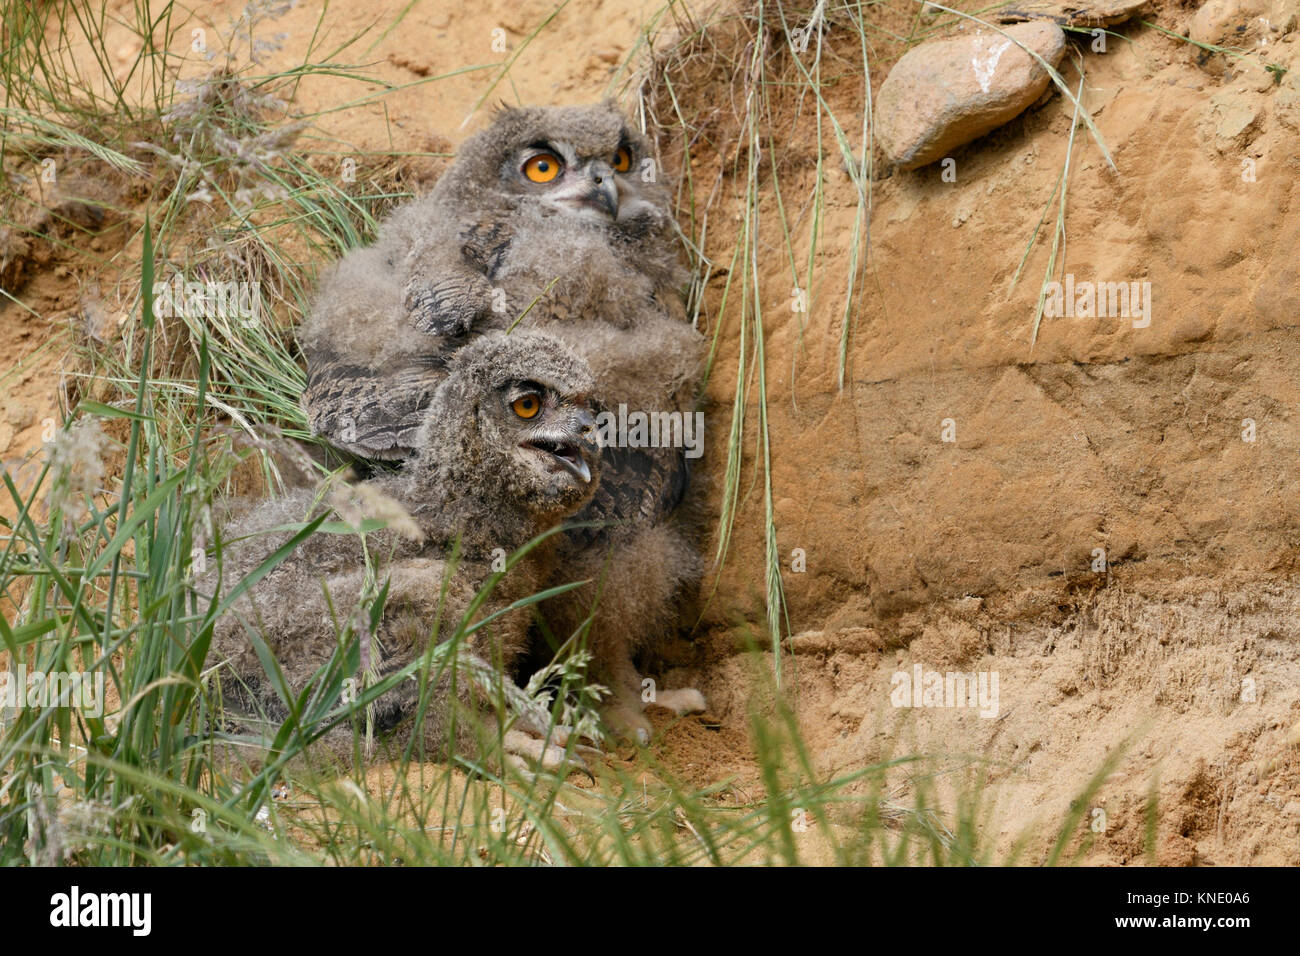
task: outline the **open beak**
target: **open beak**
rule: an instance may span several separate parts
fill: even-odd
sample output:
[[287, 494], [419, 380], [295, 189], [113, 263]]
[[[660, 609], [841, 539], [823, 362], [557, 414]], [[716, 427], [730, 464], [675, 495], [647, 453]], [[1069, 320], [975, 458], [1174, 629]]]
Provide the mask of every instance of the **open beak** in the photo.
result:
[[573, 447], [573, 460], [566, 458], [561, 460], [562, 465], [585, 483], [590, 483], [591, 473], [584, 452], [590, 453], [594, 459], [600, 455], [600, 444], [595, 417], [589, 409], [582, 408], [575, 415], [573, 423], [580, 433], [580, 444]]
[[549, 439], [534, 439], [525, 443], [524, 446], [548, 455], [553, 462], [577, 478], [585, 484], [591, 482], [591, 472], [582, 450], [577, 442]]
[[546, 454], [556, 464], [585, 484], [590, 483], [592, 476], [589, 460], [596, 460], [600, 453], [599, 435], [594, 414], [584, 408], [573, 412], [562, 430], [534, 437], [522, 444], [527, 447]]
[[571, 454], [556, 453], [556, 458], [563, 467], [585, 484], [590, 482], [591, 478], [590, 469], [586, 461], [574, 447], [568, 446], [571, 450]]

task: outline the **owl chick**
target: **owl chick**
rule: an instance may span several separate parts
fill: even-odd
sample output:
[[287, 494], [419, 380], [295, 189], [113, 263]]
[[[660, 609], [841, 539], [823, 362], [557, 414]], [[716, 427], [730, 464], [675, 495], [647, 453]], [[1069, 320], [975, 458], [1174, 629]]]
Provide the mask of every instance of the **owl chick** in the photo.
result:
[[[693, 413], [703, 360], [703, 338], [685, 319], [683, 296], [687, 277], [679, 256], [667, 187], [646, 141], [610, 103], [581, 107], [503, 109], [486, 129], [469, 140], [430, 195], [394, 211], [374, 246], [350, 254], [326, 281], [300, 336], [308, 360], [306, 408], [316, 432], [364, 459], [403, 459], [414, 453], [421, 412], [441, 374], [441, 362], [469, 336], [519, 323], [559, 337], [587, 361], [594, 375], [593, 408], [613, 416], [622, 410], [682, 415]], [[603, 522], [602, 529], [567, 535], [561, 547], [566, 568], [601, 583], [552, 602], [547, 616], [555, 633], [583, 626], [598, 596], [589, 634], [594, 673], [615, 692], [608, 712], [615, 730], [649, 736], [633, 656], [677, 628], [701, 571], [697, 542], [701, 516], [688, 498], [688, 462], [681, 447], [608, 447], [601, 485], [582, 519]], [[679, 710], [703, 708], [702, 698], [694, 692], [660, 699]]]
[[[665, 344], [668, 352], [648, 367], [619, 368], [617, 355], [606, 358], [610, 375], [634, 375], [623, 391], [647, 390], [652, 398], [694, 383], [699, 373], [701, 336], [684, 321], [683, 293], [688, 277], [680, 261], [668, 191], [646, 140], [608, 103], [583, 107], [502, 109], [487, 128], [467, 141], [430, 194], [398, 208], [381, 227], [375, 245], [351, 252], [323, 282], [311, 313], [298, 332], [309, 365], [305, 406], [316, 432], [365, 459], [402, 459], [411, 454], [420, 415], [441, 375], [439, 356], [460, 345], [464, 331], [509, 327], [527, 309], [527, 324], [558, 324], [587, 320], [632, 333], [630, 342], [653, 338], [643, 353]], [[591, 351], [614, 349], [628, 342], [587, 343]]]
[[[381, 677], [420, 658], [432, 639], [453, 631], [498, 561], [587, 504], [598, 483], [600, 457], [588, 398], [593, 383], [584, 362], [555, 339], [532, 331], [482, 337], [449, 357], [444, 378], [424, 412], [417, 454], [404, 469], [334, 497], [331, 507], [352, 526], [364, 517], [387, 519], [387, 530], [365, 535], [316, 531], [237, 601], [216, 627], [210, 661], [228, 661], [233, 674], [222, 679], [228, 710], [251, 721], [260, 714], [281, 721], [288, 712], [269, 683], [246, 628], [261, 634], [282, 670], [290, 691], [299, 695], [337, 650], [340, 626], [357, 609], [361, 666]], [[240, 582], [293, 536], [283, 527], [329, 510], [314, 490], [304, 489], [263, 504], [225, 529], [224, 576], [228, 582]], [[507, 676], [525, 651], [530, 612], [514, 609], [477, 630], [465, 640], [475, 667], [496, 666]], [[529, 552], [498, 584], [477, 620], [540, 590], [552, 573], [554, 537]], [[454, 741], [449, 741], [450, 672], [444, 672], [433, 690], [423, 726], [426, 752], [443, 755], [449, 742], [461, 753], [474, 753], [481, 728], [462, 725]], [[409, 680], [377, 699], [375, 724], [379, 730], [397, 729], [400, 744], [419, 701], [419, 686]], [[524, 723], [533, 736], [513, 730], [505, 735], [506, 752], [557, 767], [564, 751], [535, 739], [546, 731], [536, 721]], [[350, 754], [351, 732], [338, 727], [325, 738], [338, 757]], [[386, 587], [387, 593], [377, 625], [370, 634], [370, 601]], [[461, 689], [473, 683], [470, 676], [460, 676]], [[459, 562], [448, 561], [458, 543]]]

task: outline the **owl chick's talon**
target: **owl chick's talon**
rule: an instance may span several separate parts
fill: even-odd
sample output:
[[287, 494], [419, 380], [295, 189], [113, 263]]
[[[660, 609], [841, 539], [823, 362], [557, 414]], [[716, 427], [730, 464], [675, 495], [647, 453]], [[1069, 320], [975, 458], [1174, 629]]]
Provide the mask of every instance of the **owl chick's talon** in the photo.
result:
[[[615, 736], [634, 741], [643, 746], [650, 744], [654, 727], [642, 711], [642, 707], [630, 694], [623, 699], [611, 701], [604, 710], [603, 717]], [[703, 694], [694, 688], [657, 691], [653, 704], [671, 710], [679, 717], [707, 711], [707, 704]]]
[[648, 745], [653, 735], [653, 726], [641, 711], [640, 704], [634, 702], [635, 698], [621, 699], [616, 696], [602, 707], [602, 719], [613, 738], [634, 741], [642, 746]]
[[[571, 737], [577, 739], [573, 746], [575, 750], [584, 751], [597, 756], [604, 756], [604, 752], [597, 747], [600, 741], [567, 725], [550, 723], [549, 715], [543, 708], [518, 714], [514, 727], [533, 737], [550, 741], [562, 747], [568, 746]], [[581, 743], [584, 740], [593, 746], [587, 746]]]
[[701, 713], [707, 710], [707, 704], [702, 693], [694, 688], [683, 688], [675, 690], [660, 691], [657, 695], [656, 703], [671, 710], [679, 716], [695, 713]]
[[574, 771], [584, 773], [594, 784], [595, 777], [587, 764], [577, 752], [579, 747], [600, 756], [600, 751], [580, 745], [575, 745], [567, 750], [563, 745], [556, 743], [556, 737], [552, 733], [550, 742], [527, 731], [513, 729], [505, 733], [502, 743], [508, 762], [525, 773], [531, 780], [536, 778], [531, 771], [534, 767], [565, 778]]

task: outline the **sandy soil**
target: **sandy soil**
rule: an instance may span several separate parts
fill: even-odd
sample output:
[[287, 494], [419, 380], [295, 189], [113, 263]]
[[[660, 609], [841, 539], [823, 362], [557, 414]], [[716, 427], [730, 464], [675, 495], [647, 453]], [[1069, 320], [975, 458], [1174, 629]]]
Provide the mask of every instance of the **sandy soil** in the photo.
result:
[[[1007, 290], [1064, 162], [1072, 114], [1058, 95], [956, 155], [957, 182], [943, 182], [936, 166], [876, 182], [870, 256], [843, 391], [835, 383], [840, 318], [854, 195], [846, 176], [830, 177], [826, 247], [808, 315], [791, 312], [789, 269], [763, 276], [779, 548], [788, 570], [794, 549], [805, 551], [807, 572], [786, 574], [802, 722], [827, 769], [845, 769], [904, 749], [990, 762], [998, 794], [993, 826], [1008, 840], [1037, 820], [1056, 820], [1115, 746], [1133, 743], [1094, 801], [1108, 823], [1089, 856], [1094, 863], [1141, 862], [1143, 806], [1153, 787], [1160, 801], [1157, 859], [1163, 863], [1296, 863], [1300, 858], [1296, 741], [1299, 667], [1294, 609], [1296, 332], [1297, 134], [1293, 78], [1279, 88], [1259, 69], [1223, 79], [1206, 74], [1183, 44], [1133, 26], [1103, 55], [1086, 54], [1087, 102], [1117, 163], [1111, 172], [1093, 144], [1076, 145], [1069, 188], [1067, 270], [1082, 279], [1150, 281], [1154, 319], [1146, 329], [1118, 319], [1046, 319], [1031, 349], [1032, 314], [1046, 259], [1041, 241], [1014, 293]], [[752, 493], [740, 515], [735, 563], [723, 571], [695, 676], [724, 722], [744, 713], [744, 664], [734, 652], [743, 631], [759, 632], [762, 496]], [[894, 709], [888, 704], [892, 674], [923, 670], [998, 672], [1002, 707], [994, 720], [960, 709]], [[788, 176], [811, 186], [812, 139], [805, 119], [789, 119]], [[720, 404], [733, 395], [737, 339], [725, 337], [710, 391]], [[1152, 14], [1166, 29], [1185, 29], [1186, 12], [1170, 4]], [[829, 98], [852, 117], [856, 84], [840, 84]], [[1294, 33], [1269, 56], [1297, 66], [1300, 48]], [[881, 58], [871, 79], [878, 87], [891, 59]], [[1106, 571], [1094, 572], [1095, 549], [1105, 549]], [[1243, 159], [1254, 160], [1255, 181], [1243, 180]]]
[[[955, 786], [965, 767], [987, 766], [993, 786], [989, 824], [1003, 850], [1026, 831], [1042, 838], [1115, 748], [1126, 749], [1086, 817], [1106, 821], [1086, 859], [1097, 864], [1142, 863], [1146, 802], [1158, 796], [1157, 861], [1171, 864], [1300, 863], [1300, 592], [1293, 583], [1300, 515], [1295, 458], [1300, 445], [1300, 295], [1296, 247], [1300, 239], [1300, 32], [1271, 48], [1270, 58], [1292, 69], [1280, 85], [1258, 67], [1216, 76], [1198, 65], [1192, 49], [1150, 29], [1127, 25], [1104, 53], [1069, 54], [1061, 72], [1073, 88], [1084, 63], [1090, 108], [1117, 166], [1114, 171], [1082, 133], [1074, 146], [1065, 269], [1081, 279], [1150, 281], [1154, 319], [1146, 329], [1115, 319], [1045, 319], [1031, 348], [1032, 315], [1051, 235], [1044, 231], [1014, 292], [1010, 282], [1065, 162], [1072, 111], [1054, 94], [1007, 126], [956, 153], [957, 182], [943, 182], [936, 167], [875, 181], [870, 256], [859, 279], [844, 388], [835, 381], [855, 190], [830, 155], [823, 243], [806, 315], [790, 310], [791, 280], [770, 188], [760, 197], [769, 270], [760, 279], [766, 328], [776, 516], [791, 626], [786, 670], [803, 731], [823, 771], [843, 771], [907, 751], [934, 754]], [[507, 57], [491, 49], [497, 27], [515, 49], [555, 8], [548, 0], [417, 3], [399, 29], [380, 35], [407, 0], [330, 6], [320, 48], [377, 22], [355, 53], [381, 81], [431, 83], [327, 115], [317, 145], [364, 158], [378, 149], [445, 155], [483, 120], [471, 111], [491, 71], [433, 77]], [[762, 634], [763, 496], [754, 491], [741, 504], [729, 562], [697, 632], [664, 651], [663, 680], [704, 689], [713, 720], [662, 721], [661, 757], [692, 782], [756, 785], [747, 718], [763, 687], [744, 651], [747, 635]], [[658, 6], [648, 0], [574, 0], [527, 47], [493, 97], [547, 103], [587, 102], [619, 88], [619, 65]], [[725, 172], [734, 99], [703, 61], [682, 68], [684, 106], [713, 117], [693, 148], [699, 202], [718, 184], [707, 255], [729, 263], [740, 200]], [[45, 319], [0, 303], [0, 345], [12, 361], [34, 352], [78, 304], [59, 252], [35, 266], [21, 298]], [[922, 670], [997, 673], [1000, 699], [996, 718], [968, 708], [893, 708], [892, 676]], [[7, 383], [0, 448], [10, 462], [39, 443], [39, 421], [55, 409], [57, 347]], [[778, 103], [783, 198], [805, 261], [816, 149], [809, 109]], [[722, 435], [740, 358], [735, 323], [725, 321], [710, 389], [712, 433]], [[312, 78], [297, 93], [304, 110], [361, 99], [381, 85]], [[320, 12], [309, 4], [278, 21], [284, 45], [269, 66], [299, 62]], [[825, 95], [840, 116], [861, 117], [861, 82], [829, 85]], [[1159, 1], [1146, 18], [1183, 33], [1194, 7]], [[872, 8], [881, 29], [907, 33], [913, 9]], [[873, 52], [873, 89], [902, 50], [883, 38]], [[219, 26], [237, 4], [212, 2], [194, 22]], [[713, 330], [723, 283], [709, 283], [704, 319]], [[413, 158], [431, 182], [444, 160]], [[670, 160], [681, 149], [671, 130], [659, 139]], [[908, 772], [899, 771], [895, 798], [906, 804]], [[806, 571], [790, 569], [795, 548], [806, 553]], [[743, 41], [722, 29], [717, 45]], [[716, 479], [724, 454], [707, 459]]]

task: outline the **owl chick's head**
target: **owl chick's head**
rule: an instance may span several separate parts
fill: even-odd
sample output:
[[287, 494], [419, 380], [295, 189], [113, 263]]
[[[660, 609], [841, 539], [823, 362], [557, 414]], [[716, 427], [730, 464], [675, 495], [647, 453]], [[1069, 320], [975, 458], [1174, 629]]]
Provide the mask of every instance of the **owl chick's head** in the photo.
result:
[[596, 423], [588, 397], [595, 383], [585, 361], [552, 336], [530, 331], [484, 335], [457, 351], [448, 364], [448, 375], [433, 398], [419, 439], [420, 453], [413, 469], [416, 483], [434, 481], [457, 496], [476, 495], [483, 501], [535, 521], [557, 520], [578, 510], [593, 496], [599, 478], [600, 454]]
[[462, 147], [446, 188], [467, 195], [471, 184], [491, 183], [504, 203], [517, 211], [564, 218], [638, 234], [667, 220], [669, 195], [647, 140], [627, 121], [610, 100], [599, 104], [582, 106], [501, 108], [490, 125]]

